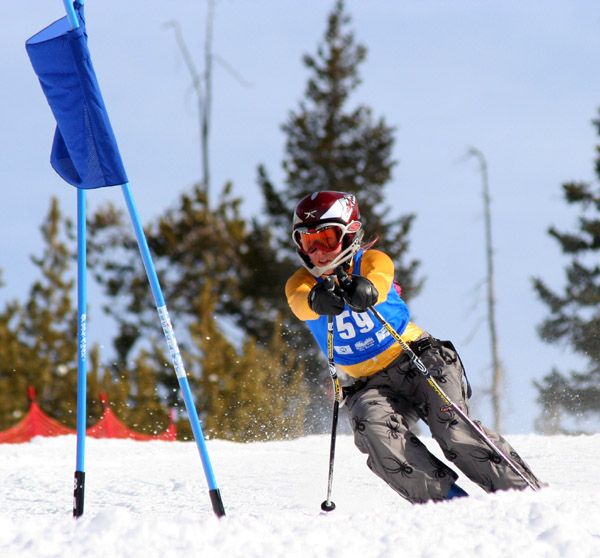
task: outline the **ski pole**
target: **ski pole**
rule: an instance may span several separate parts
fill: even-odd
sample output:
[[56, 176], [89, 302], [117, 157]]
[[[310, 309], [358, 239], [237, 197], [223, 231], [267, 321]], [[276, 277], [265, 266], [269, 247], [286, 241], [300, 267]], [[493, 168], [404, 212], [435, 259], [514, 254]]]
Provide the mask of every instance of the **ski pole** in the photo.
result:
[[[431, 375], [421, 360], [412, 349], [409, 344], [404, 341], [398, 333], [372, 305], [368, 309], [386, 329], [390, 334], [400, 345], [411, 361], [424, 377], [428, 383], [440, 397], [444, 403], [453, 409], [469, 425], [491, 450], [497, 454], [509, 467], [512, 471], [516, 473], [532, 490], [537, 491], [538, 487], [527, 478], [519, 469], [510, 457], [506, 455], [472, 419], [455, 403], [451, 400], [437, 382]], [[350, 285], [351, 281], [345, 271], [341, 268], [337, 268], [336, 273], [341, 285], [344, 288]]]
[[[331, 498], [334, 464], [337, 426], [339, 409], [340, 402], [342, 398], [342, 392], [340, 382], [336, 371], [333, 354], [333, 315], [327, 315], [327, 345], [328, 367], [329, 373], [332, 380], [334, 392], [334, 397], [331, 434], [329, 464], [327, 496], [326, 500], [322, 502], [321, 509], [326, 512], [334, 511], [335, 505]], [[328, 277], [324, 280], [333, 291], [334, 285], [332, 277]]]

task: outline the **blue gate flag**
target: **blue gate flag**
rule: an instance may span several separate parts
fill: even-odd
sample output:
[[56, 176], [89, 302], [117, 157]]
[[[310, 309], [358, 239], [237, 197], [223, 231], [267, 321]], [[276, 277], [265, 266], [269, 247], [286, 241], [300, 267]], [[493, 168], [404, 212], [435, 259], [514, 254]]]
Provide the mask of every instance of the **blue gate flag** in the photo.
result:
[[79, 28], [73, 30], [66, 16], [36, 34], [26, 42], [26, 50], [57, 123], [51, 153], [51, 165], [66, 182], [80, 189], [91, 189], [126, 184], [128, 180], [95, 73], [88, 48], [82, 4], [75, 2], [80, 24]]

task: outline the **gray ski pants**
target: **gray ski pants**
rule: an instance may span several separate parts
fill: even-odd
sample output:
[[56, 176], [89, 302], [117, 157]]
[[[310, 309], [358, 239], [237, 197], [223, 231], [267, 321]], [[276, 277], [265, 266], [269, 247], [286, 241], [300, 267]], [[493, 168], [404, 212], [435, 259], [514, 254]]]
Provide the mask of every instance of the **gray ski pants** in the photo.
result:
[[[467, 477], [488, 492], [510, 489], [525, 489], [527, 485], [497, 454], [490, 449], [477, 433], [441, 399], [406, 355], [402, 355], [387, 368], [354, 384], [345, 390], [348, 394], [345, 399], [356, 445], [360, 451], [368, 455], [367, 466], [403, 497], [413, 503], [443, 499], [458, 476], [452, 469], [434, 456], [411, 430], [420, 418], [426, 422], [433, 437], [440, 446], [446, 459], [457, 466]], [[451, 343], [424, 336], [413, 344], [420, 359], [448, 397], [468, 414], [465, 374], [459, 357]], [[482, 426], [487, 435], [505, 455], [510, 456], [534, 485], [539, 485], [537, 479], [506, 440], [496, 433]]]

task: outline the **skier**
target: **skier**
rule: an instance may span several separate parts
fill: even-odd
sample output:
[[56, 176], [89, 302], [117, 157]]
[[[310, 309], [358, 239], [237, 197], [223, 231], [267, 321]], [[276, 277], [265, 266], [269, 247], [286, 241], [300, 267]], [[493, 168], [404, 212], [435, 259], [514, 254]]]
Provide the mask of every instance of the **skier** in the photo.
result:
[[[471, 394], [460, 358], [451, 342], [438, 340], [410, 321], [409, 310], [400, 295], [402, 290], [394, 281], [394, 264], [388, 255], [372, 248], [374, 241], [362, 246], [363, 230], [355, 195], [332, 191], [318, 191], [307, 196], [298, 203], [293, 216], [293, 240], [303, 264], [287, 281], [285, 290], [288, 302], [295, 316], [306, 323], [322, 351], [327, 354], [327, 316], [334, 316], [334, 359], [337, 366], [355, 382], [343, 389], [356, 447], [367, 456], [367, 466], [404, 498], [413, 503], [444, 500], [468, 495], [456, 483], [458, 476], [451, 468], [432, 455], [412, 430], [419, 419], [423, 419], [448, 460], [453, 463], [470, 479], [487, 492], [526, 488], [529, 484], [513, 471], [433, 389], [402, 348], [368, 310], [371, 305], [385, 318], [420, 359], [451, 401], [468, 414], [467, 401]], [[505, 439], [477, 423], [505, 456], [509, 456], [534, 488], [540, 486], [537, 479]], [[341, 270], [350, 280], [341, 283], [337, 275]]]

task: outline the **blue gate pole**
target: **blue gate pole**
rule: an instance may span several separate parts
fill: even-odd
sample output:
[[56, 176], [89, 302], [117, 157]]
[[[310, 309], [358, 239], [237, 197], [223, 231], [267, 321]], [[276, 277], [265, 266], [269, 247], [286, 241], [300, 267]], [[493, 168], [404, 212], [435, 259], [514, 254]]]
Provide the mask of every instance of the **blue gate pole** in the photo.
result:
[[78, 518], [84, 513], [85, 474], [86, 409], [87, 378], [87, 289], [86, 266], [87, 257], [86, 240], [86, 191], [78, 188], [77, 193], [77, 266], [78, 304], [78, 368], [77, 391], [77, 441], [76, 466], [74, 483], [73, 516]]
[[225, 516], [225, 512], [220, 493], [215, 478], [202, 430], [177, 342], [163, 295], [145, 236], [135, 204], [129, 183], [121, 185], [131, 219], [143, 262], [149, 282], [175, 371], [182, 394], [190, 423], [201, 459], [209, 490], [209, 494], [214, 513], [219, 517]]
[[[77, 409], [76, 422], [77, 436], [76, 467], [74, 477], [73, 516], [80, 517], [84, 510], [85, 474], [86, 405], [87, 381], [87, 283], [86, 274], [87, 270], [86, 223], [86, 194], [84, 189], [77, 189], [77, 287], [78, 309], [78, 345], [77, 400]], [[68, 20], [72, 30], [79, 28], [79, 21], [71, 0], [63, 0]]]

